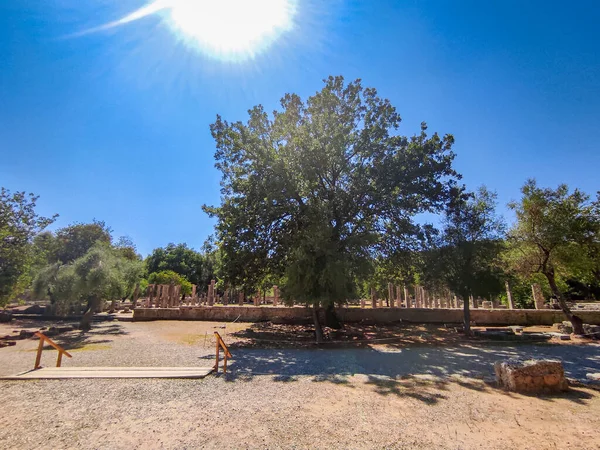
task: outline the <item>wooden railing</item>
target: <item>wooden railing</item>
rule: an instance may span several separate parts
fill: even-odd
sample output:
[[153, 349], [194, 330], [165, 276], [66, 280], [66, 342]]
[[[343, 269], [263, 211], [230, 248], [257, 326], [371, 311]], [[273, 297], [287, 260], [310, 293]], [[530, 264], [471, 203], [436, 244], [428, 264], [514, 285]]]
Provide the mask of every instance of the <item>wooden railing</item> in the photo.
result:
[[222, 348], [224, 352], [223, 373], [227, 373], [227, 360], [232, 357], [226, 345], [218, 332], [214, 332], [216, 339], [216, 360], [214, 368], [216, 373], [218, 373], [218, 369], [220, 350]]
[[51, 346], [55, 348], [58, 352], [57, 363], [56, 367], [61, 367], [62, 357], [63, 354], [70, 358], [73, 357], [68, 352], [49, 338], [39, 331], [33, 334], [39, 337], [40, 339], [35, 362], [34, 370], [40, 368], [41, 357], [42, 349], [43, 351], [44, 342], [46, 342]]

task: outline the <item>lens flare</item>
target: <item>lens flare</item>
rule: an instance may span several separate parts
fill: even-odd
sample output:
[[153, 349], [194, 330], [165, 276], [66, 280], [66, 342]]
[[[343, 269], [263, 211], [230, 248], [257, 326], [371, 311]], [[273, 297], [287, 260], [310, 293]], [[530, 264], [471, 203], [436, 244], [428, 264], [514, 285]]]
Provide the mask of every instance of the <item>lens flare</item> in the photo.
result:
[[293, 27], [293, 19], [295, 12], [294, 4], [289, 0], [176, 0], [170, 5], [169, 23], [172, 28], [183, 37], [186, 43], [197, 47], [209, 55], [228, 60], [241, 60], [253, 57], [270, 46], [280, 35]]
[[168, 25], [174, 34], [189, 46], [215, 58], [232, 61], [241, 61], [252, 58], [266, 49], [285, 33], [293, 29], [297, 0], [155, 0], [118, 20], [84, 31], [80, 35], [106, 30], [131, 23], [152, 15], [159, 14]]

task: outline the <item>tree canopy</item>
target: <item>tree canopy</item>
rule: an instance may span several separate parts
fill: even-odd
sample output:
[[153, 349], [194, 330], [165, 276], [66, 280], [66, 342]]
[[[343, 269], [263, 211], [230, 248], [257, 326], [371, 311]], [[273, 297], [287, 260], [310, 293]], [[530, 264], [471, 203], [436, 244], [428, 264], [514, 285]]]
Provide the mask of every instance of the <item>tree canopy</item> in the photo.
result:
[[418, 134], [409, 138], [397, 133], [401, 119], [395, 108], [372, 88], [364, 88], [360, 79], [346, 84], [341, 76], [325, 79], [323, 89], [304, 101], [296, 94], [286, 94], [281, 101], [281, 109], [269, 116], [261, 105], [249, 110], [249, 121], [229, 123], [218, 116], [211, 129], [216, 145], [216, 166], [222, 173], [222, 204], [217, 207], [205, 207], [205, 211], [218, 219], [217, 237], [222, 253], [224, 275], [235, 285], [253, 288], [269, 273], [284, 277], [283, 293], [310, 304], [331, 305], [352, 295], [356, 278], [371, 258], [400, 251], [408, 236], [417, 234], [420, 228], [412, 219], [419, 212], [441, 210], [449, 199], [459, 177], [453, 168], [452, 136], [427, 135], [425, 123]]
[[35, 236], [43, 230], [55, 220], [57, 216], [49, 217], [40, 216], [36, 211], [36, 203], [39, 197], [23, 192], [12, 193], [3, 187], [0, 190], [0, 306], [4, 306], [10, 300], [21, 293], [28, 285], [30, 281], [27, 277], [33, 257], [31, 250], [31, 244]]
[[214, 277], [214, 269], [212, 260], [205, 255], [190, 248], [185, 244], [175, 244], [171, 243], [163, 248], [156, 248], [146, 259], [146, 265], [148, 273], [167, 271], [171, 271], [180, 275], [186, 279], [191, 283], [197, 285], [199, 290], [206, 289], [212, 277]]
[[490, 298], [503, 290], [503, 275], [499, 265], [500, 254], [503, 249], [503, 240], [505, 229], [504, 221], [495, 212], [496, 195], [482, 186], [476, 192], [458, 195], [448, 206], [441, 233], [425, 256], [426, 260], [424, 274], [430, 281], [439, 283], [462, 298], [464, 303], [464, 318], [466, 333], [470, 330], [469, 296]]
[[85, 330], [89, 329], [92, 314], [98, 310], [102, 300], [120, 299], [131, 295], [143, 272], [143, 265], [141, 261], [125, 258], [118, 250], [100, 241], [90, 249], [81, 257], [68, 264], [55, 263], [48, 266], [39, 273], [33, 284], [35, 292], [40, 298], [49, 297], [57, 307], [58, 312], [68, 313], [73, 307], [77, 308], [83, 301], [88, 304], [80, 326]]
[[588, 195], [576, 189], [572, 193], [566, 185], [561, 185], [556, 189], [540, 188], [534, 180], [528, 180], [521, 189], [522, 197], [519, 202], [514, 202], [509, 205], [515, 212], [517, 220], [509, 232], [508, 239], [511, 249], [506, 259], [514, 271], [522, 275], [529, 275], [533, 273], [540, 273], [545, 277], [553, 294], [558, 301], [562, 310], [573, 324], [574, 330], [578, 335], [583, 333], [581, 318], [573, 315], [557, 282], [558, 275], [566, 276], [575, 266], [580, 270], [594, 272], [593, 251], [599, 241], [600, 235], [600, 217], [596, 203], [591, 203]]

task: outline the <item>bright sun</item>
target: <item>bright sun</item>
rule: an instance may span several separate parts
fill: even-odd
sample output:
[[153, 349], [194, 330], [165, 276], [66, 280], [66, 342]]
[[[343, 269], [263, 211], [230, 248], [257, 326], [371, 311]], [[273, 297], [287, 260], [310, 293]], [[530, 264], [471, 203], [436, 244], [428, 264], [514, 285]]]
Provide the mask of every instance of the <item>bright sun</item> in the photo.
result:
[[292, 28], [295, 11], [295, 0], [169, 0], [165, 7], [169, 22], [172, 28], [181, 35], [188, 44], [197, 45], [202, 51], [220, 59], [233, 60], [242, 60], [251, 58], [266, 48], [284, 32]]

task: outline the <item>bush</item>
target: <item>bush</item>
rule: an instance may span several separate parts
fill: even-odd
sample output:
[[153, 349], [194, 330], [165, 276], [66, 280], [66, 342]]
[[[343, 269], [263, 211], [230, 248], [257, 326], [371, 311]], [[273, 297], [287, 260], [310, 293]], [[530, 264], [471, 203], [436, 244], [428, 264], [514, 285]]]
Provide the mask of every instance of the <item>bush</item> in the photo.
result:
[[172, 284], [181, 286], [181, 292], [186, 295], [190, 295], [192, 292], [192, 284], [184, 277], [172, 271], [168, 270], [169, 271], [154, 272], [149, 275], [148, 279], [148, 283], [153, 284]]

